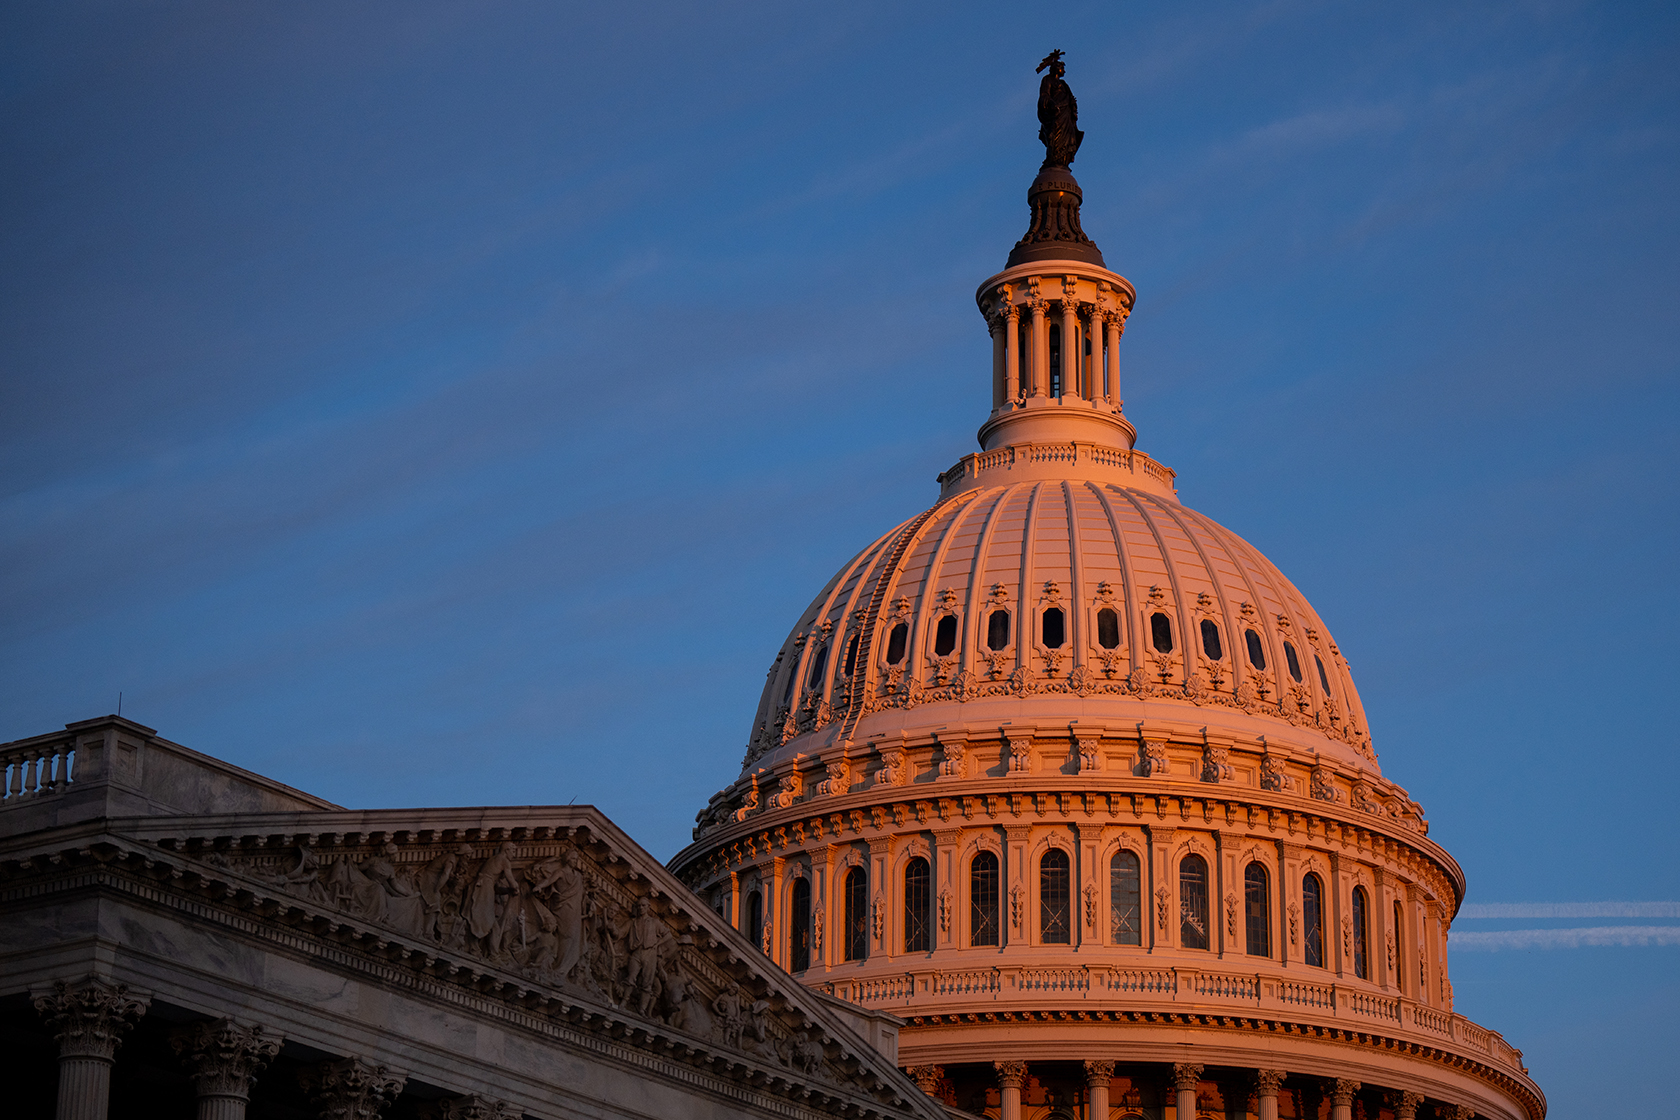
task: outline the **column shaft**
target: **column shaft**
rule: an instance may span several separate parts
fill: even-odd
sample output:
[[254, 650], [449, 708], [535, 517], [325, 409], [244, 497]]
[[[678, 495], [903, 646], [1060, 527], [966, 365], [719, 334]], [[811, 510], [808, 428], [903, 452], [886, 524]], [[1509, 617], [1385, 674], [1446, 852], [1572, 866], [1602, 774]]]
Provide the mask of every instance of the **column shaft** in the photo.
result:
[[1001, 1120], [1021, 1120], [1021, 1101], [1020, 1086], [1016, 1084], [1006, 1084], [1000, 1089], [1001, 1105]]
[[1197, 1114], [1197, 1094], [1195, 1088], [1180, 1087], [1177, 1091], [1176, 1102], [1178, 1120], [1196, 1120]]
[[1079, 397], [1080, 369], [1083, 363], [1079, 338], [1079, 324], [1076, 304], [1065, 298], [1062, 302], [1061, 381], [1060, 390], [1063, 397]]
[[56, 1116], [57, 1120], [107, 1120], [111, 1074], [113, 1063], [110, 1059], [88, 1056], [65, 1056], [59, 1060], [59, 1081]]
[[1113, 406], [1119, 407], [1121, 403], [1120, 380], [1118, 362], [1118, 346], [1120, 330], [1117, 317], [1112, 315], [1107, 318], [1106, 325], [1107, 344], [1106, 367], [1108, 372], [1106, 391], [1107, 398]]
[[993, 343], [993, 411], [1001, 407], [1005, 398], [1005, 327], [1003, 321], [1004, 316], [1000, 314], [995, 316], [990, 324], [990, 331]]
[[1036, 302], [1030, 306], [1031, 343], [1030, 347], [1031, 365], [1028, 375], [1031, 396], [1042, 397], [1048, 395], [1048, 329], [1046, 309], [1042, 302]]
[[1021, 396], [1021, 380], [1019, 334], [1019, 308], [1012, 306], [1006, 310], [1005, 341], [1005, 381], [1006, 399], [1012, 402]]

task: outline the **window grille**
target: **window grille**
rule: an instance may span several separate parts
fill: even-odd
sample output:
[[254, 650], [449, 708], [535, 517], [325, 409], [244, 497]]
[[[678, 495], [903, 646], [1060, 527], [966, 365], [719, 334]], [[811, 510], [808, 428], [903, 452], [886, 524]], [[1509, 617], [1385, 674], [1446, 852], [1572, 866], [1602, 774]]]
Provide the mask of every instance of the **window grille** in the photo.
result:
[[1187, 855], [1180, 862], [1180, 904], [1181, 924], [1180, 941], [1183, 948], [1207, 949], [1209, 944], [1208, 899], [1208, 869], [1204, 859], [1196, 855]]
[[1142, 925], [1140, 867], [1138, 856], [1134, 853], [1122, 850], [1116, 853], [1111, 860], [1110, 892], [1111, 904], [1111, 939], [1116, 945], [1140, 945]]
[[1047, 944], [1067, 944], [1071, 943], [1070, 880], [1070, 864], [1067, 852], [1052, 847], [1040, 860], [1040, 941]]
[[1260, 862], [1249, 862], [1244, 874], [1246, 951], [1249, 956], [1270, 957], [1270, 917], [1269, 878], [1266, 868]]
[[917, 856], [907, 863], [904, 875], [904, 948], [906, 952], [926, 952], [932, 949], [930, 912], [931, 906], [931, 877], [928, 860]]
[[867, 873], [862, 867], [852, 867], [844, 878], [844, 916], [845, 920], [844, 937], [844, 958], [849, 961], [867, 959], [868, 902], [867, 897]]

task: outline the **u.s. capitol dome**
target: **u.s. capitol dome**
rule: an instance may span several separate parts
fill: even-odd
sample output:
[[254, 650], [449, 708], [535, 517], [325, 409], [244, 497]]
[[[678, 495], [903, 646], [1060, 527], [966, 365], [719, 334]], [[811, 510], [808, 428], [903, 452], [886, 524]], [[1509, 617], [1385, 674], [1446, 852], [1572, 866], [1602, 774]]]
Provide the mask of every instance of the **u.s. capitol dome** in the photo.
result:
[[794, 623], [767, 676], [740, 774], [709, 802], [672, 870], [809, 987], [904, 1018], [900, 1058], [925, 1089], [959, 1110], [999, 1117], [1296, 1116], [1406, 1120], [1428, 1114], [1542, 1120], [1546, 1105], [1513, 1046], [1453, 1012], [1446, 935], [1466, 891], [1460, 866], [1432, 839], [1420, 806], [1382, 773], [1348, 663], [1308, 599], [1251, 544], [1178, 500], [1173, 471], [1139, 451], [1121, 400], [1118, 349], [1136, 294], [1083, 232], [1068, 138], [1074, 104], [1055, 61], [1039, 102], [1048, 156], [1029, 192], [1031, 229], [975, 295], [993, 342], [989, 411], [976, 451], [939, 475], [939, 500], [847, 560]]

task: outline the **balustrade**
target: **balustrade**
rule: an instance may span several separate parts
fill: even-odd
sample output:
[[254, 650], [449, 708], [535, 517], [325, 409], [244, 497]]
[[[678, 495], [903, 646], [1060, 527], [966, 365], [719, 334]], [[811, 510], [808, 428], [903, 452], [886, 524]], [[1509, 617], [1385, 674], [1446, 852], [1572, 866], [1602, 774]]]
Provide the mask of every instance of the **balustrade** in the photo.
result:
[[33, 746], [0, 752], [0, 793], [7, 804], [22, 797], [65, 791], [72, 780], [74, 753], [72, 745], [68, 741], [56, 746]]

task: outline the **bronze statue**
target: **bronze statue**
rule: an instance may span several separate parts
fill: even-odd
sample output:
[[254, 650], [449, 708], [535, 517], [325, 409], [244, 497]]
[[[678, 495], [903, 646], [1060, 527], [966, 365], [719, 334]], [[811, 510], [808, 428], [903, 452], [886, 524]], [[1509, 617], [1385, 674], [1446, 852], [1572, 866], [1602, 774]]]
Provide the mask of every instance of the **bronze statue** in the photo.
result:
[[1045, 166], [1070, 166], [1083, 139], [1083, 132], [1077, 128], [1077, 102], [1064, 78], [1065, 68], [1062, 59], [1064, 51], [1054, 50], [1041, 61], [1035, 72], [1050, 71], [1042, 78], [1038, 103], [1038, 118], [1041, 123], [1039, 137], [1046, 149]]

